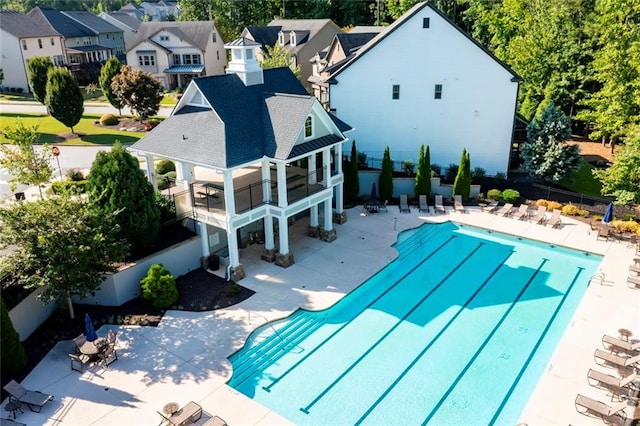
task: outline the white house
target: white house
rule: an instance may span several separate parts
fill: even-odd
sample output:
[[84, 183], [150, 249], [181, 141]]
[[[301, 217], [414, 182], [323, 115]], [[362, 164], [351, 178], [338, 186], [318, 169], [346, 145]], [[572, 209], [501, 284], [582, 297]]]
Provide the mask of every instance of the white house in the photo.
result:
[[61, 35], [48, 25], [38, 24], [28, 15], [13, 11], [0, 11], [0, 67], [4, 73], [4, 79], [0, 85], [8, 89], [20, 90], [26, 93], [30, 91], [28, 84], [28, 77], [26, 65], [28, 59], [37, 56], [45, 56], [50, 58], [55, 65], [63, 65], [65, 56], [63, 39]]
[[[228, 267], [229, 276], [236, 280], [245, 276], [238, 248], [251, 241], [264, 245], [262, 258], [284, 267], [294, 264], [294, 255], [289, 249], [288, 223], [298, 214], [307, 213], [310, 217], [309, 234], [331, 242], [337, 237], [332, 221], [344, 221], [343, 203], [342, 144], [348, 140], [343, 133], [349, 131], [350, 127], [327, 112], [314, 97], [309, 95], [288, 67], [262, 70], [254, 57], [260, 44], [242, 37], [226, 45], [233, 53], [227, 74], [193, 79], [170, 117], [129, 148], [146, 159], [150, 182], [154, 182], [154, 157], [169, 159], [176, 163], [178, 183], [185, 189], [176, 195], [176, 203], [179, 214], [193, 217], [199, 224], [203, 257], [215, 252], [228, 261], [221, 262]], [[199, 176], [195, 173], [201, 169], [206, 172]], [[335, 215], [331, 206], [335, 199]]]
[[168, 89], [173, 89], [179, 87], [186, 87], [190, 80], [194, 77], [223, 74], [227, 63], [227, 58], [223, 41], [213, 21], [189, 21], [187, 22], [142, 22], [137, 30], [135, 37], [127, 47], [127, 63], [134, 68], [150, 73]]
[[450, 21], [435, 7], [427, 3], [419, 3], [360, 49], [350, 61], [332, 74], [330, 80], [330, 109], [356, 129], [350, 136], [356, 141], [357, 149], [366, 153], [369, 158], [382, 158], [384, 147], [389, 146], [392, 159], [399, 162], [410, 158], [416, 163], [420, 145], [429, 145], [431, 162], [445, 167], [459, 162], [464, 147], [470, 154], [472, 168], [481, 167], [490, 175], [508, 171], [519, 81], [519, 76]]

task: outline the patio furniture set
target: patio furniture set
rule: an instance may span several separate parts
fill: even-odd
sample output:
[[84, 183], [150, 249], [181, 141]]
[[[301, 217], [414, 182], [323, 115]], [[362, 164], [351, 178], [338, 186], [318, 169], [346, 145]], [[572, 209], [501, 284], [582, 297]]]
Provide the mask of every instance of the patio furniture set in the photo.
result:
[[99, 364], [107, 368], [110, 364], [118, 359], [116, 350], [117, 340], [117, 334], [110, 329], [106, 338], [99, 338], [93, 341], [88, 341], [84, 333], [73, 339], [75, 346], [75, 352], [67, 355], [69, 356], [72, 370], [82, 372], [84, 367], [93, 364]]
[[[170, 402], [164, 405], [162, 412], [158, 412], [162, 419], [159, 426], [166, 424], [168, 425], [181, 426], [196, 422], [202, 418], [203, 410], [201, 406], [195, 402], [191, 401], [181, 408], [177, 402]], [[213, 415], [201, 425], [204, 426], [227, 426], [226, 420], [225, 422], [221, 417]]]
[[487, 204], [481, 205], [483, 211], [505, 217], [510, 217], [519, 220], [527, 219], [532, 222], [538, 224], [544, 224], [556, 228], [560, 227], [562, 223], [561, 218], [561, 210], [557, 209], [553, 209], [549, 218], [546, 217], [547, 209], [545, 205], [538, 206], [534, 213], [530, 212], [528, 204], [522, 204], [516, 209], [512, 203], [506, 203], [501, 207], [499, 209], [499, 203], [494, 200]]
[[587, 375], [587, 380], [590, 386], [606, 391], [611, 398], [612, 405], [578, 393], [575, 402], [576, 410], [582, 414], [598, 417], [608, 424], [623, 424], [626, 419], [625, 407], [628, 405], [627, 401], [633, 394], [638, 392], [640, 383], [637, 369], [640, 363], [640, 341], [629, 340], [633, 334], [630, 330], [622, 328], [618, 330], [619, 337], [615, 337], [605, 334], [602, 339], [602, 343], [605, 350], [595, 349], [594, 358], [597, 365], [611, 368], [606, 372], [589, 368]]

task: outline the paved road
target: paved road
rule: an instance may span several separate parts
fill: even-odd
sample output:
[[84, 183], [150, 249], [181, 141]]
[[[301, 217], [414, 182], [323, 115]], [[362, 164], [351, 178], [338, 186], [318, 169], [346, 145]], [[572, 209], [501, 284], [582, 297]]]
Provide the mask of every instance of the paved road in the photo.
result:
[[[46, 113], [46, 107], [40, 103], [34, 102], [4, 102], [0, 104], [0, 113]], [[97, 104], [85, 104], [85, 114], [100, 114], [109, 113], [118, 114], [118, 110], [107, 104]], [[169, 107], [161, 107], [157, 115], [164, 117], [169, 116], [174, 106]], [[130, 110], [125, 107], [122, 111], [122, 115], [132, 115]]]

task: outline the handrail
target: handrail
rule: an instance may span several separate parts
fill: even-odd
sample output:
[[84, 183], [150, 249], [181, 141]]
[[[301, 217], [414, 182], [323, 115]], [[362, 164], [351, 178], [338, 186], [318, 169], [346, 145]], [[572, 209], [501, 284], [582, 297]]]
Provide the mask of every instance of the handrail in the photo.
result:
[[600, 280], [600, 284], [603, 285], [605, 280], [605, 274], [603, 271], [599, 271], [590, 278], [589, 283], [590, 284], [594, 279], [599, 278]]
[[[256, 315], [264, 319], [265, 320], [265, 324], [269, 326], [280, 339], [282, 343], [284, 340], [280, 334], [278, 332], [273, 326], [273, 325], [267, 318], [260, 314], [254, 313]], [[251, 310], [247, 310], [248, 312], [248, 316], [249, 324], [251, 324]]]

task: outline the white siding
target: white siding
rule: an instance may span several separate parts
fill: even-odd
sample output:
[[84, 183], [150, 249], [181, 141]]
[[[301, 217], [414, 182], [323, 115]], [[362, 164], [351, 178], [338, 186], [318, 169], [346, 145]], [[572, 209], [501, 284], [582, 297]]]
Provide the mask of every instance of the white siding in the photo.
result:
[[[431, 162], [445, 167], [452, 163], [459, 164], [462, 148], [467, 148], [471, 157], [471, 167], [483, 167], [490, 175], [507, 171], [518, 84], [510, 81], [513, 75], [434, 11], [426, 7], [390, 34], [336, 77], [338, 84], [331, 87], [331, 108], [337, 109], [337, 116], [357, 129], [349, 135], [356, 143], [358, 151], [366, 151], [369, 157], [379, 158], [388, 144], [393, 160], [417, 159], [420, 144], [430, 145]], [[435, 84], [442, 84], [442, 99], [434, 99]], [[392, 87], [400, 84], [400, 99], [392, 100]], [[423, 29], [423, 17], [430, 17], [430, 28]]]

